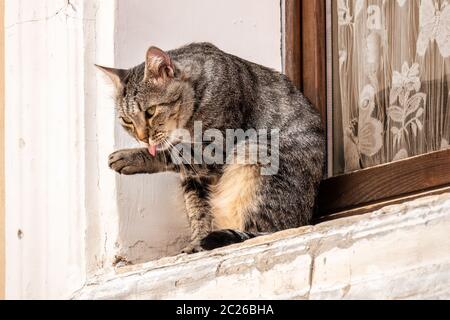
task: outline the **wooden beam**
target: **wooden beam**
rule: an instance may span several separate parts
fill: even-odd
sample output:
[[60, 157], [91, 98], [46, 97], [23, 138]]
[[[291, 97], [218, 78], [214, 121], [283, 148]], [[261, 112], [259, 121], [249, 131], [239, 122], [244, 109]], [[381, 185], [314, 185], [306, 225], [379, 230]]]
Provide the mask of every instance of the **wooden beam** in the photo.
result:
[[302, 89], [304, 94], [313, 104], [318, 109], [321, 114], [324, 124], [326, 124], [327, 115], [326, 92], [327, 85], [326, 68], [326, 0], [302, 0], [301, 16], [302, 32], [301, 54], [302, 60], [302, 81], [303, 85]]
[[301, 0], [285, 0], [285, 69], [285, 73], [301, 91], [303, 86], [302, 71], [301, 40], [302, 42], [301, 31], [301, 6], [302, 8]]
[[324, 180], [321, 186], [319, 197], [319, 207], [320, 216], [322, 216], [369, 205], [374, 205], [380, 201], [387, 201], [398, 198], [412, 195], [418, 193], [445, 187], [450, 185], [450, 149], [409, 158], [401, 161], [381, 165]]
[[396, 197], [387, 200], [376, 202], [375, 203], [349, 210], [339, 212], [335, 213], [329, 215], [319, 216], [315, 218], [313, 224], [318, 224], [323, 222], [335, 220], [350, 217], [364, 214], [376, 211], [385, 207], [403, 203], [408, 201], [412, 201], [424, 197], [444, 194], [446, 193], [450, 193], [450, 183], [449, 186], [444, 187], [430, 190], [429, 191], [414, 193], [410, 195]]

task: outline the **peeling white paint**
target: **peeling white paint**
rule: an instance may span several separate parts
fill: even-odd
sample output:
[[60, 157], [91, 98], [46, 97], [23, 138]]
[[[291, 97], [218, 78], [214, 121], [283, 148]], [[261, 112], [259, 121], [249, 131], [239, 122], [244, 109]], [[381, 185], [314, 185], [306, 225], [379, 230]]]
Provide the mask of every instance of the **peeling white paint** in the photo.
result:
[[6, 177], [6, 292], [7, 298], [46, 297], [59, 297], [82, 285], [86, 276], [83, 231], [85, 223], [84, 206], [86, 189], [84, 183], [85, 132], [83, 119], [85, 107], [83, 74], [78, 68], [84, 68], [84, 32], [85, 22], [78, 18], [86, 15], [81, 1], [75, 1], [76, 12], [62, 0], [43, 1], [7, 0], [6, 5]]
[[115, 273], [91, 279], [85, 287], [74, 295], [75, 299], [273, 299], [450, 299], [450, 239], [447, 234], [450, 229], [450, 194], [425, 198], [383, 209], [369, 214], [327, 222], [317, 226], [290, 230], [269, 236], [255, 239], [242, 244], [196, 255], [168, 258], [142, 265], [117, 269]]

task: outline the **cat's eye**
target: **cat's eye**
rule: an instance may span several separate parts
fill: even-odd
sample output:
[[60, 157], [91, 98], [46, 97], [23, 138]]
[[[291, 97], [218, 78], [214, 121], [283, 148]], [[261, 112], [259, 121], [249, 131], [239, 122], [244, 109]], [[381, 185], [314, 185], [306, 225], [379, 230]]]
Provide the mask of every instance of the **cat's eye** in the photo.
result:
[[156, 111], [156, 106], [154, 106], [150, 107], [148, 110], [147, 108], [146, 114], [146, 118], [149, 119], [153, 117], [155, 115]]
[[130, 120], [123, 117], [120, 118], [123, 124], [127, 126], [132, 126], [133, 124], [134, 123]]

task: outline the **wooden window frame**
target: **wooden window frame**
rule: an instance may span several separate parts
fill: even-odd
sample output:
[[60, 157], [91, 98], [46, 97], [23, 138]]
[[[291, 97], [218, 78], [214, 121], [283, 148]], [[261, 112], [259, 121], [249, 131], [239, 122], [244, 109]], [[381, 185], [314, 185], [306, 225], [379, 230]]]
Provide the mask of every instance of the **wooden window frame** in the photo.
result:
[[[436, 194], [450, 191], [450, 150], [444, 150], [414, 157], [325, 179], [322, 183], [319, 194], [319, 209], [317, 221], [321, 221], [371, 211], [380, 207], [429, 194]], [[327, 122], [327, 100], [331, 97], [326, 93], [330, 90], [327, 79], [327, 32], [327, 0], [285, 0], [285, 72], [303, 92], [306, 96], [319, 110], [328, 133], [328, 141], [331, 141], [331, 123]]]

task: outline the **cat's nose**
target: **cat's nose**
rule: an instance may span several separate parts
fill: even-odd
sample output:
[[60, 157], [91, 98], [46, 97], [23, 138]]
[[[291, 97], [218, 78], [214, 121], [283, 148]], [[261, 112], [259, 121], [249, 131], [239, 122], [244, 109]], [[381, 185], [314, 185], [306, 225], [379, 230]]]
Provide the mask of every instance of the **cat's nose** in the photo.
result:
[[148, 139], [149, 137], [147, 128], [137, 128], [136, 130], [136, 134], [139, 140], [140, 140], [144, 142], [148, 142]]

